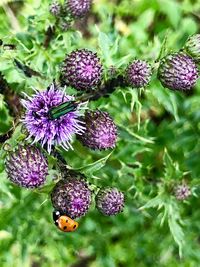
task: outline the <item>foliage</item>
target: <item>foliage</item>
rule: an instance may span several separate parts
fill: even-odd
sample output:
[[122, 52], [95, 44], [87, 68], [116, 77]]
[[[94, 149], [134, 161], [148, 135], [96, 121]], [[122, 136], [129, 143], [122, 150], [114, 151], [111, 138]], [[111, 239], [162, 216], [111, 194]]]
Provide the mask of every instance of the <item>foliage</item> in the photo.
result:
[[[156, 67], [158, 60], [169, 52], [181, 49], [188, 36], [199, 31], [199, 22], [200, 0], [154, 0], [150, 1], [140, 0], [117, 0], [113, 1], [99, 0], [94, 1], [92, 11], [88, 18], [76, 22], [71, 29], [65, 32], [58, 28], [52, 38], [48, 47], [44, 48], [45, 34], [49, 26], [53, 26], [56, 20], [49, 12], [49, 0], [28, 1], [0, 1], [0, 39], [4, 42], [0, 47], [0, 116], [0, 259], [1, 267], [14, 266], [89, 266], [93, 267], [138, 266], [197, 267], [200, 261], [199, 240], [200, 223], [199, 202], [200, 193], [198, 177], [200, 172], [199, 156], [200, 150], [199, 136], [200, 132], [199, 117], [200, 83], [189, 93], [172, 92], [162, 87], [155, 75], [147, 88], [139, 90], [119, 87], [107, 98], [89, 102], [89, 108], [98, 108], [109, 112], [118, 126], [119, 136], [116, 148], [112, 151], [92, 151], [82, 146], [77, 140], [73, 144], [74, 150], [61, 152], [70, 168], [82, 171], [95, 186], [115, 186], [125, 193], [126, 201], [124, 212], [114, 217], [104, 217], [93, 206], [87, 215], [79, 220], [80, 227], [75, 233], [64, 234], [56, 229], [52, 221], [52, 209], [49, 192], [53, 185], [61, 176], [55, 166], [56, 159], [49, 155], [49, 168], [48, 183], [44, 188], [30, 191], [16, 187], [7, 180], [4, 162], [8, 150], [13, 149], [26, 138], [26, 133], [20, 123], [21, 109], [16, 104], [25, 94], [32, 95], [34, 87], [42, 91], [54, 80], [59, 78], [59, 70], [65, 55], [77, 48], [87, 48], [97, 52], [106, 68], [105, 80], [109, 71], [109, 67], [114, 65], [123, 72], [130, 60], [136, 58], [146, 59]], [[173, 187], [184, 180], [192, 189], [192, 196], [185, 202], [177, 201], [173, 194]], [[23, 71], [16, 67], [14, 58], [41, 74], [27, 77]], [[2, 86], [2, 79], [7, 82], [9, 89]], [[13, 49], [3, 44], [12, 44], [17, 47]]]

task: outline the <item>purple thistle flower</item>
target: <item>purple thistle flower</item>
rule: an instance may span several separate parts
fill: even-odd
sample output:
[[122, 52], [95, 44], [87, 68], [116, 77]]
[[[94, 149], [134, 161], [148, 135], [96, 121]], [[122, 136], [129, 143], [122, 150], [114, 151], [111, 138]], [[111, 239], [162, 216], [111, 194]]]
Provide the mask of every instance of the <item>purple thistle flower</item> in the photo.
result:
[[200, 62], [200, 34], [195, 34], [191, 36], [190, 36], [186, 42], [185, 47], [186, 54], [187, 52], [196, 62]]
[[118, 214], [119, 213], [123, 211], [124, 203], [124, 194], [121, 192], [116, 188], [112, 188], [108, 187], [109, 188], [100, 189], [96, 197], [96, 206], [99, 211], [105, 215], [109, 216]]
[[188, 198], [191, 194], [191, 191], [188, 185], [185, 184], [181, 184], [177, 186], [174, 191], [175, 191], [175, 195], [178, 201], [179, 200], [184, 200]]
[[126, 72], [126, 78], [127, 82], [131, 87], [136, 88], [141, 88], [146, 86], [150, 81], [152, 73], [152, 69], [150, 65], [145, 61], [141, 60], [135, 60], [127, 67]]
[[103, 112], [99, 110], [94, 110], [96, 111], [87, 111], [83, 120], [84, 120], [86, 128], [85, 132], [80, 136], [78, 136], [78, 138], [82, 143], [84, 145], [92, 149], [107, 149], [112, 148], [115, 146], [117, 138], [117, 128], [114, 122], [110, 116], [107, 112]]
[[101, 81], [103, 70], [102, 63], [101, 65], [100, 60], [97, 55], [97, 54], [90, 51], [86, 49], [79, 49], [81, 50], [76, 50], [70, 53], [66, 58], [63, 64], [62, 70], [62, 79], [63, 83], [68, 84], [73, 87], [79, 90], [91, 90], [96, 88], [96, 87]]
[[51, 195], [51, 199], [53, 207], [57, 210], [59, 210], [67, 215], [73, 219], [83, 216], [87, 213], [91, 203], [91, 192], [88, 187], [87, 184], [84, 179], [84, 176], [80, 174], [73, 174], [73, 176], [69, 176], [64, 179], [59, 181], [55, 186], [52, 191]]
[[44, 184], [46, 177], [48, 173], [48, 165], [46, 157], [45, 157], [39, 149], [33, 146], [19, 146], [19, 148], [15, 151], [9, 154], [9, 155], [6, 159], [6, 171], [8, 175], [8, 178], [14, 183], [22, 187], [29, 188], [36, 188]]
[[89, 11], [91, 7], [92, 1], [93, 0], [67, 0], [66, 3], [67, 8], [68, 8], [71, 15], [75, 18], [80, 18], [85, 16]]
[[50, 154], [51, 150], [51, 147], [57, 145], [61, 146], [67, 150], [72, 147], [70, 143], [71, 143], [73, 134], [80, 134], [84, 132], [83, 122], [78, 119], [80, 111], [80, 105], [78, 105], [76, 110], [68, 113], [64, 115], [57, 119], [50, 119], [49, 112], [52, 107], [55, 107], [64, 102], [73, 100], [72, 96], [65, 95], [65, 93], [61, 91], [53, 84], [48, 89], [42, 92], [38, 92], [32, 97], [28, 97], [28, 100], [22, 100], [22, 103], [26, 109], [25, 116], [23, 121], [29, 133], [29, 138], [34, 137], [34, 143], [39, 141], [42, 146], [47, 145], [47, 149]]
[[182, 52], [178, 53], [173, 53], [168, 55], [161, 60], [160, 65], [158, 71], [158, 78], [162, 84], [164, 86], [170, 89], [177, 90], [189, 90], [195, 85], [198, 78], [198, 70], [196, 65], [192, 58]]

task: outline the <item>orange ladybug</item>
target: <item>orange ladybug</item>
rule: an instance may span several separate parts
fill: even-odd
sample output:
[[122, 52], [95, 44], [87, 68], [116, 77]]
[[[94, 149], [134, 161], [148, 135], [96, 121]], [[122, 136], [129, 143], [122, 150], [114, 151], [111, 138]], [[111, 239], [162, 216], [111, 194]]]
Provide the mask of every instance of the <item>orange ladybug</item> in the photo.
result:
[[55, 224], [61, 231], [66, 232], [71, 232], [75, 231], [78, 227], [79, 223], [75, 221], [63, 213], [59, 211], [54, 211], [53, 214], [53, 219]]

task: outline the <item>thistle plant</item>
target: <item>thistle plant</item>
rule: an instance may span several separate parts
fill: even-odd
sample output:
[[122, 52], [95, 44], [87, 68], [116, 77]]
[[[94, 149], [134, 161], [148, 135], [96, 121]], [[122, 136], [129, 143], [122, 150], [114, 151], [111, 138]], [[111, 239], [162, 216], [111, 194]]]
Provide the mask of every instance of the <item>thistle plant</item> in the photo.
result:
[[49, 8], [49, 11], [55, 16], [56, 16], [60, 15], [62, 7], [59, 2], [55, 1], [53, 2], [52, 2]]
[[[0, 227], [1, 251], [0, 260], [2, 267], [24, 265], [34, 266], [38, 265], [55, 266], [58, 261], [60, 266], [104, 266], [111, 265], [131, 267], [160, 266], [199, 266], [198, 207], [200, 166], [199, 161], [200, 148], [199, 141], [199, 33], [188, 36], [199, 29], [198, 20], [199, 7], [197, 1], [155, 1], [130, 1], [125, 0], [117, 1], [63, 0], [52, 1], [4, 1], [0, 6], [0, 175], [1, 190], [0, 205], [1, 212]], [[77, 219], [75, 232], [61, 231], [69, 222], [73, 223]], [[56, 228], [53, 224], [52, 213], [56, 215]], [[189, 181], [188, 185], [183, 182], [179, 184], [180, 178]], [[146, 88], [146, 90], [132, 90], [132, 88]], [[195, 189], [194, 197], [189, 197]], [[38, 246], [33, 246], [36, 239]]]

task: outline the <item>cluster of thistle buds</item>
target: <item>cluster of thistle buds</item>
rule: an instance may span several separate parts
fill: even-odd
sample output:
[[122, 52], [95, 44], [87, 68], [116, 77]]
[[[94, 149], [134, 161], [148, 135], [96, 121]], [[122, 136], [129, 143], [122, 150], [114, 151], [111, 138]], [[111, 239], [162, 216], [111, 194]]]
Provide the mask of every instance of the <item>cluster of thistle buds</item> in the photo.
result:
[[[80, 49], [71, 52], [66, 58], [63, 63], [61, 73], [62, 71], [61, 80], [62, 84], [68, 85], [80, 91], [91, 92], [95, 92], [101, 96], [100, 91], [104, 94], [108, 93], [109, 89], [112, 93], [117, 87], [125, 87], [127, 86], [138, 89], [147, 87], [151, 80], [155, 68], [145, 60], [137, 59], [132, 60], [120, 75], [118, 71], [112, 66], [115, 70], [115, 74], [110, 78], [110, 82], [105, 91], [105, 81], [103, 81], [104, 71], [101, 61], [97, 54], [87, 49]], [[200, 35], [197, 34], [190, 37], [186, 43], [184, 49], [181, 51], [168, 54], [160, 60], [157, 72], [157, 76], [162, 85], [167, 88], [173, 90], [178, 90], [180, 91], [192, 89], [196, 84], [199, 77], [198, 65], [200, 56], [200, 50], [199, 46]]]
[[[85, 176], [81, 173], [69, 170], [66, 168], [62, 175], [62, 179], [56, 183], [51, 193], [51, 199], [54, 209], [59, 211], [73, 219], [84, 216], [88, 211], [91, 205], [93, 190], [91, 190]], [[6, 160], [6, 170], [10, 181], [17, 185], [28, 189], [32, 189], [40, 187], [45, 183], [48, 172], [48, 164], [47, 159], [41, 149], [31, 145], [27, 145], [25, 146], [19, 146], [14, 152], [10, 152]], [[111, 187], [107, 188], [97, 189], [95, 193], [96, 197], [95, 199], [96, 207], [102, 214], [109, 216], [118, 214], [123, 210], [124, 204], [124, 194], [117, 189]]]
[[71, 25], [74, 20], [80, 19], [86, 16], [90, 10], [91, 9], [92, 1], [93, 0], [67, 0], [62, 4], [57, 1], [53, 1], [50, 5], [49, 10], [52, 15], [56, 17], [58, 23], [59, 20], [59, 25], [61, 29], [65, 31], [69, 29]]

